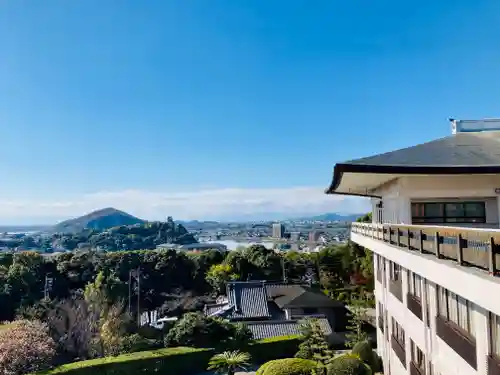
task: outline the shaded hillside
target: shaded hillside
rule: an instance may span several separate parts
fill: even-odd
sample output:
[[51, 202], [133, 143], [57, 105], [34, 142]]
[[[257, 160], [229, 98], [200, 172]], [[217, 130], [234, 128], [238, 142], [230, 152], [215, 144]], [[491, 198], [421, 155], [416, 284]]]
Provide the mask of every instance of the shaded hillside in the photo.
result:
[[112, 208], [106, 208], [94, 211], [86, 215], [77, 218], [64, 221], [54, 226], [53, 231], [60, 233], [73, 233], [80, 232], [86, 229], [91, 229], [101, 231], [114, 227], [132, 225], [145, 223], [145, 221], [119, 210]]
[[170, 216], [166, 222], [147, 222], [131, 225], [116, 226], [106, 230], [86, 229], [77, 233], [59, 234], [55, 234], [52, 239], [57, 247], [61, 247], [69, 250], [73, 250], [77, 248], [88, 248], [101, 249], [106, 251], [129, 250], [138, 250], [155, 249], [158, 245], [166, 243], [179, 244], [189, 244], [197, 242], [195, 238], [188, 231], [183, 225], [174, 223]]

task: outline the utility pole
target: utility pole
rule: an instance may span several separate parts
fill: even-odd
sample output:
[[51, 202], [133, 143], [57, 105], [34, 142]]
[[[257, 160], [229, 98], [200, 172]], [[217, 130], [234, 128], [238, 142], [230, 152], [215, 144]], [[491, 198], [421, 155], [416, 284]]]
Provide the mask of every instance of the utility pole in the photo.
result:
[[132, 291], [132, 270], [129, 271], [128, 286], [128, 313], [131, 318], [132, 315], [131, 307]]
[[140, 284], [141, 272], [140, 268], [137, 268], [137, 322], [139, 328], [140, 326]]
[[45, 275], [44, 292], [44, 299], [47, 300], [49, 299], [51, 290], [52, 290], [53, 284], [53, 278], [49, 275], [51, 274], [47, 274]]
[[136, 282], [137, 280], [137, 323], [139, 327], [140, 325], [140, 285], [141, 271], [139, 267], [136, 269], [134, 269], [129, 272], [129, 296], [128, 307], [129, 315], [132, 316], [132, 285], [135, 279]]
[[282, 273], [283, 282], [285, 283], [287, 282], [286, 271], [285, 265], [285, 261], [284, 257], [281, 257]]

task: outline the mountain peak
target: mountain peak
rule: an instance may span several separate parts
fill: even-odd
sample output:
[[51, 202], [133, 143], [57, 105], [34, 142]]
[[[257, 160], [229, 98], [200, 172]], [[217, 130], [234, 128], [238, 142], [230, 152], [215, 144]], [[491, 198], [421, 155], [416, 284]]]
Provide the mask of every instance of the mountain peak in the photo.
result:
[[96, 210], [80, 217], [64, 221], [56, 225], [53, 229], [56, 232], [63, 232], [70, 233], [79, 232], [86, 229], [91, 229], [104, 230], [116, 226], [140, 224], [144, 223], [145, 221], [118, 209], [111, 207], [107, 207], [105, 208]]

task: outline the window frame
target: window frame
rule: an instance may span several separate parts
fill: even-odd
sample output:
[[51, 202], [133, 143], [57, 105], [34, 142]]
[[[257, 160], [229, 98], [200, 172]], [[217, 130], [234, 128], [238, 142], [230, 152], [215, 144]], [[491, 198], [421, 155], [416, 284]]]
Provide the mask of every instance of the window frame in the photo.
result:
[[488, 321], [489, 325], [490, 347], [490, 354], [500, 359], [500, 316], [490, 312]]
[[466, 299], [440, 286], [437, 286], [438, 298], [438, 314], [447, 321], [452, 324], [469, 336], [475, 338], [474, 314], [473, 313], [474, 309], [472, 303]]
[[[429, 201], [430, 202], [412, 202], [411, 204], [412, 224], [438, 224], [442, 223], [451, 224], [478, 224], [486, 223], [486, 201], [460, 201], [456, 202], [450, 201], [446, 202], [438, 201], [433, 202]], [[463, 215], [448, 215], [446, 207], [449, 205], [461, 205], [462, 207]], [[480, 205], [482, 210], [482, 215], [479, 216], [474, 214], [467, 215], [467, 205]], [[432, 215], [426, 216], [425, 213], [427, 211], [426, 206], [430, 206], [433, 205], [442, 205], [439, 207], [440, 215]], [[474, 211], [469, 208], [469, 212]]]

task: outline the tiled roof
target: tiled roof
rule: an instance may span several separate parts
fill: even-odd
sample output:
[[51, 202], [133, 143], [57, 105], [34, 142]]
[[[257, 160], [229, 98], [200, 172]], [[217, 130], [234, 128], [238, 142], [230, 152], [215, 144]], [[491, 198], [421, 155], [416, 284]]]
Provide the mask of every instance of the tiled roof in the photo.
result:
[[[267, 321], [249, 322], [245, 322], [252, 333], [254, 339], [259, 339], [290, 335], [296, 335], [300, 334], [300, 320], [284, 320], [282, 321]], [[332, 332], [331, 326], [326, 318], [318, 318], [318, 321], [322, 330], [325, 335], [330, 335]]]
[[266, 292], [263, 282], [257, 281], [259, 282], [234, 282], [228, 283], [228, 299], [230, 304], [234, 307], [228, 317], [233, 319], [254, 318], [266, 318], [270, 317]]
[[414, 146], [369, 157], [348, 161], [342, 164], [369, 165], [406, 166], [441, 166], [452, 167], [475, 166], [500, 166], [500, 131], [490, 131], [488, 132], [460, 133]]

